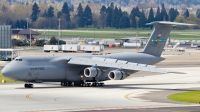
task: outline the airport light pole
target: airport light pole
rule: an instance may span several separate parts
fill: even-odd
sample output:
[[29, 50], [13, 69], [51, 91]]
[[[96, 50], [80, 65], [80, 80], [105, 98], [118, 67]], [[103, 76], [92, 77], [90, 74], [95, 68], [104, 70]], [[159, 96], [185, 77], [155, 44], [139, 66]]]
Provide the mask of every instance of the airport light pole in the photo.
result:
[[30, 49], [31, 47], [31, 27], [30, 29]]
[[46, 30], [44, 31], [45, 39], [45, 45], [46, 43]]
[[28, 28], [28, 19], [30, 18], [26, 18], [27, 20], [27, 30]]
[[[96, 28], [95, 23], [96, 21], [93, 19], [94, 32], [94, 40], [95, 38], [95, 26]], [[96, 8], [95, 6], [94, 12], [96, 15]]]
[[168, 45], [172, 45], [171, 44], [170, 34], [169, 36]]
[[139, 46], [137, 46], [138, 40], [138, 34], [140, 33], [136, 32], [136, 50], [139, 51]]
[[94, 22], [94, 40], [95, 38], [95, 20]]
[[49, 41], [49, 26], [48, 28], [48, 34], [47, 37]]
[[59, 32], [58, 39], [58, 45], [59, 45], [60, 33], [60, 20], [62, 19], [57, 19], [59, 20], [59, 24], [58, 28]]

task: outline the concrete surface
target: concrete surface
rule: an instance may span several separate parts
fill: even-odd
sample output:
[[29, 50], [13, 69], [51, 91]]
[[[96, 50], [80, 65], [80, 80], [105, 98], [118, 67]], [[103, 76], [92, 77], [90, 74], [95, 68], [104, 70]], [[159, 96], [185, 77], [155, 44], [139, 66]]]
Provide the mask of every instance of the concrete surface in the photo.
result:
[[[3, 111], [65, 111], [80, 111], [91, 110], [124, 109], [147, 109], [169, 107], [176, 107], [195, 106], [199, 107], [199, 104], [192, 104], [175, 102], [167, 100], [166, 97], [170, 94], [177, 92], [181, 92], [190, 90], [192, 88], [199, 88], [200, 86], [199, 81], [200, 83], [200, 67], [187, 67], [182, 68], [167, 68], [167, 70], [180, 71], [184, 73], [178, 74], [171, 73], [165, 74], [161, 74], [149, 76], [132, 78], [120, 81], [109, 81], [105, 82], [106, 86], [104, 87], [60, 87], [59, 83], [39, 84], [35, 84], [35, 88], [31, 89], [25, 89], [22, 84], [2, 84], [0, 87], [0, 110]], [[163, 91], [166, 94], [162, 94]], [[151, 95], [151, 98], [148, 96]]]

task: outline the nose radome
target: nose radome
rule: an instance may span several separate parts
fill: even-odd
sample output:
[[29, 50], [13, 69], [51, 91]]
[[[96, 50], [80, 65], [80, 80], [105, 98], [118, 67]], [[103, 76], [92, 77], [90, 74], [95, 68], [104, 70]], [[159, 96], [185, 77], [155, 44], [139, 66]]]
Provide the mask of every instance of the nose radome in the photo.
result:
[[11, 67], [7, 67], [7, 66], [3, 68], [1, 72], [3, 76], [7, 77], [8, 78], [12, 78], [12, 72], [10, 68]]
[[1, 72], [4, 77], [5, 75], [5, 78], [8, 74], [8, 70], [4, 67]]
[[3, 76], [4, 76], [11, 79], [18, 80], [23, 79], [24, 75], [15, 75], [18, 74], [22, 74], [20, 72], [14, 69], [15, 68], [9, 65], [6, 65], [2, 70], [1, 72]]

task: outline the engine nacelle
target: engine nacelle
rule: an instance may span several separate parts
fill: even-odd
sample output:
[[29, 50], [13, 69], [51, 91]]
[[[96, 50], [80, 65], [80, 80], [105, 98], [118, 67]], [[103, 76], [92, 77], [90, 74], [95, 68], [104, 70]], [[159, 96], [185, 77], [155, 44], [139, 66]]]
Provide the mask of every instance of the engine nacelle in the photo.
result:
[[109, 79], [114, 80], [122, 80], [126, 78], [126, 73], [124, 71], [116, 70], [112, 70], [114, 71], [110, 71], [108, 75]]
[[99, 68], [93, 67], [87, 67], [89, 68], [85, 68], [84, 71], [84, 75], [87, 77], [99, 77], [102, 73], [102, 72]]

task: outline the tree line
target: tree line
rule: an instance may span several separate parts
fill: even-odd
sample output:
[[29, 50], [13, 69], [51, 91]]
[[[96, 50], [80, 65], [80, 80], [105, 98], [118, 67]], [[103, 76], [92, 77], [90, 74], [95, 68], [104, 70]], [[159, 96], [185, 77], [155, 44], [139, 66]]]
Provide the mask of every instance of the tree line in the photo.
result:
[[[184, 14], [180, 14], [177, 9], [173, 8], [172, 8], [167, 12], [163, 3], [161, 7], [157, 7], [157, 9], [152, 8], [152, 7], [148, 9], [140, 9], [139, 7], [135, 7], [131, 10], [130, 14], [126, 11], [122, 11], [122, 9], [113, 3], [112, 3], [108, 6], [107, 7], [103, 5], [98, 13], [92, 11], [89, 5], [86, 5], [84, 8], [80, 2], [77, 8], [76, 13], [73, 5], [67, 5], [69, 4], [65, 1], [60, 11], [57, 11], [57, 14], [55, 14], [55, 10], [53, 6], [49, 6], [48, 8], [41, 12], [40, 8], [37, 3], [32, 4], [31, 13], [27, 20], [26, 19], [26, 18], [14, 20], [9, 19], [6, 19], [6, 24], [11, 24], [13, 28], [27, 28], [27, 27], [43, 29], [58, 29], [59, 21], [60, 19], [60, 28], [65, 29], [70, 29], [88, 27], [102, 28], [106, 27], [110, 27], [118, 29], [133, 28], [152, 28], [152, 26], [146, 26], [145, 24], [150, 22], [157, 21], [169, 21], [174, 22], [172, 21], [181, 22], [186, 22], [188, 21], [196, 24], [200, 23], [199, 21], [200, 15], [200, 10], [197, 10], [197, 12], [196, 16], [191, 14], [190, 14], [188, 9], [185, 10]], [[7, 7], [3, 5], [1, 9], [3, 13], [4, 12], [8, 9]], [[70, 14], [75, 13], [74, 15]], [[27, 24], [28, 21], [28, 26]]]

